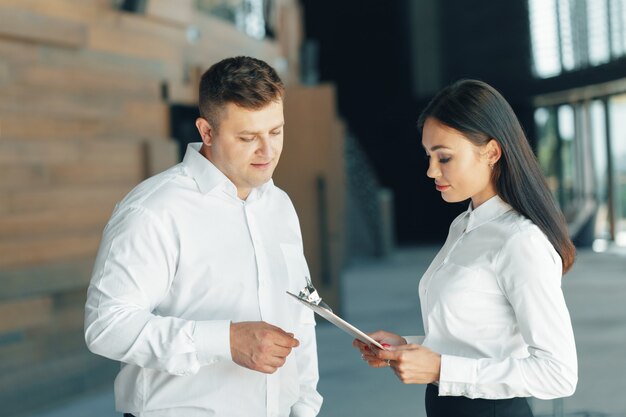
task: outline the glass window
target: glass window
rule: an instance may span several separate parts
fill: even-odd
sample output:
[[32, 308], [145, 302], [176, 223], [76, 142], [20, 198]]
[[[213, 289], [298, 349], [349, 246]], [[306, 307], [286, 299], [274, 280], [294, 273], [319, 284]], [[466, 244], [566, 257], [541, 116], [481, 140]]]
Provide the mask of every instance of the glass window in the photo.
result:
[[596, 220], [594, 235], [596, 239], [600, 239], [606, 241], [611, 239], [610, 228], [610, 213], [608, 209], [609, 200], [608, 199], [608, 157], [606, 130], [606, 114], [604, 102], [595, 99], [589, 106], [589, 115], [593, 169], [595, 197], [598, 205], [597, 209]]
[[589, 65], [597, 65], [608, 62], [610, 58], [609, 31], [607, 29], [609, 26], [607, 8], [607, 0], [587, 0], [586, 8], [587, 20]]
[[565, 70], [571, 70], [575, 68], [575, 52], [574, 37], [573, 18], [576, 17], [572, 15], [574, 11], [570, 6], [573, 4], [568, 0], [558, 0], [559, 29], [562, 64]]
[[561, 68], [559, 52], [559, 43], [556, 4], [556, 0], [529, 0], [530, 29], [532, 45], [534, 67], [533, 69], [536, 76], [545, 78], [557, 75], [561, 72]]
[[626, 53], [626, 0], [609, 0], [610, 14], [611, 40], [611, 49], [614, 57], [620, 57]]
[[564, 71], [572, 71], [589, 66], [601, 65], [626, 53], [626, 0], [528, 0], [530, 31], [533, 55], [533, 71], [537, 77], [546, 78], [558, 75]]
[[576, 204], [578, 177], [579, 171], [577, 165], [577, 158], [575, 138], [575, 117], [574, 108], [570, 105], [563, 105], [558, 108], [558, 133], [561, 140], [560, 147], [561, 183], [561, 194], [560, 198], [563, 212], [568, 220], [573, 219], [576, 213]]
[[558, 157], [559, 153], [559, 142], [556, 129], [556, 115], [551, 109], [545, 108], [538, 108], [535, 112], [535, 122], [537, 129], [537, 152], [538, 160], [549, 187], [557, 201], [561, 202], [560, 191], [560, 162]]
[[610, 132], [612, 165], [614, 184], [613, 188], [615, 229], [615, 240], [618, 245], [626, 246], [626, 124], [623, 123], [626, 118], [626, 94], [614, 96], [609, 100]]

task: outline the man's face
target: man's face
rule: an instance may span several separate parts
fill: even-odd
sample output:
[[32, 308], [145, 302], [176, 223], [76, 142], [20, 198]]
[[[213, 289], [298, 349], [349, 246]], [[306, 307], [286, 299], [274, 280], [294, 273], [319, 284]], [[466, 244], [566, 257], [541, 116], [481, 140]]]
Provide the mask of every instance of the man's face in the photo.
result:
[[204, 119], [200, 118], [196, 120], [196, 125], [203, 139], [204, 144], [201, 153], [232, 181], [237, 188], [239, 197], [245, 199], [253, 188], [260, 186], [270, 180], [278, 162], [282, 151], [284, 119], [282, 98], [259, 110], [251, 110], [240, 107], [233, 103], [227, 103], [223, 110], [217, 131]]

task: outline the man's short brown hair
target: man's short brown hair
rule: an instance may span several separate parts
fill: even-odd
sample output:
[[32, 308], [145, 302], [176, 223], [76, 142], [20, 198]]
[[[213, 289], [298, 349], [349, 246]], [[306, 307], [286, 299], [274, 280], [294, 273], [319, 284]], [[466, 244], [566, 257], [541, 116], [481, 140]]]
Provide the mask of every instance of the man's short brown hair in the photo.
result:
[[284, 92], [284, 85], [275, 70], [265, 62], [254, 58], [242, 56], [225, 59], [211, 66], [202, 76], [199, 88], [199, 112], [201, 117], [207, 120], [213, 129], [218, 129], [222, 110], [227, 103], [231, 102], [241, 107], [252, 110], [260, 109], [275, 101], [282, 99]]

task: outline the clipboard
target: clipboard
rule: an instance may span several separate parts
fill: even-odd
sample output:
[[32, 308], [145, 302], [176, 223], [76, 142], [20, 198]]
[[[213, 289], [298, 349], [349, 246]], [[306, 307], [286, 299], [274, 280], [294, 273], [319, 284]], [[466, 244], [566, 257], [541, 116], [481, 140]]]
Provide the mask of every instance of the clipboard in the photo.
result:
[[382, 345], [354, 326], [344, 320], [335, 314], [330, 310], [300, 297], [288, 291], [285, 292], [310, 309], [345, 332], [364, 343], [378, 348], [382, 350], [386, 350]]

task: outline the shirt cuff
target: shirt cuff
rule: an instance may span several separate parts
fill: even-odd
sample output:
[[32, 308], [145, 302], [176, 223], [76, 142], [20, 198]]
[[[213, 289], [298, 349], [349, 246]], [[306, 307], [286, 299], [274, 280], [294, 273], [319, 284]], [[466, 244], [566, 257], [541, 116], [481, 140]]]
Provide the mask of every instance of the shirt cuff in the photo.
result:
[[441, 355], [441, 364], [439, 386], [439, 396], [465, 396], [470, 398], [474, 397], [473, 389], [476, 383], [478, 360], [450, 355]]
[[315, 410], [308, 406], [302, 403], [297, 403], [292, 406], [290, 414], [290, 417], [315, 417], [317, 416], [317, 412]]
[[219, 361], [232, 360], [230, 348], [230, 326], [231, 322], [228, 320], [216, 320], [214, 321], [199, 321], [195, 322], [195, 326], [193, 334], [193, 338], [196, 349], [198, 361], [205, 366]]
[[407, 344], [416, 344], [420, 345], [424, 343], [423, 342], [425, 338], [425, 336], [401, 336], [406, 340]]

